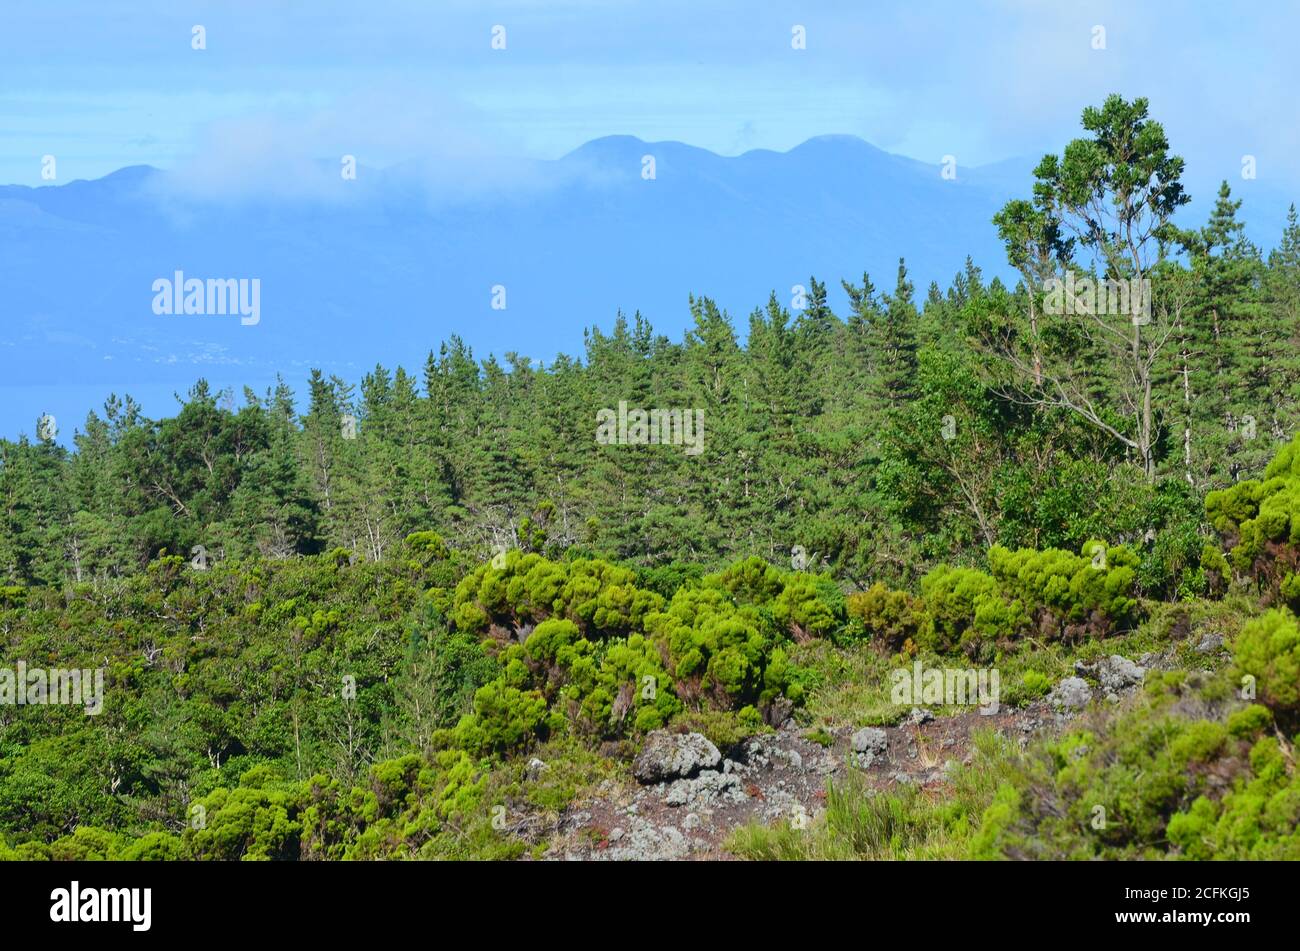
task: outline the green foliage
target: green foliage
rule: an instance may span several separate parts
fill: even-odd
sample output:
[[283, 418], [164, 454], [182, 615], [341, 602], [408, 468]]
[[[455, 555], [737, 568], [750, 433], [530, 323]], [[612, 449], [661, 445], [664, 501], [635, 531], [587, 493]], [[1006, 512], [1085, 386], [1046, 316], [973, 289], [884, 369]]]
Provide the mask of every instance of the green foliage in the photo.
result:
[[1273, 723], [1273, 713], [1266, 707], [1259, 704], [1253, 704], [1243, 709], [1236, 711], [1230, 715], [1227, 721], [1229, 733], [1233, 736], [1239, 738], [1251, 738], [1259, 735]]
[[1099, 540], [1084, 543], [1081, 556], [1055, 548], [1040, 552], [1024, 549], [1013, 552], [999, 546], [990, 549], [988, 557], [991, 571], [1009, 597], [1015, 598], [1032, 612], [1040, 632], [1077, 641], [1085, 632], [1099, 637], [1134, 619], [1137, 607], [1134, 589], [1139, 558], [1124, 546], [1108, 547]]
[[[1047, 744], [1040, 751], [1016, 765], [986, 812], [970, 848], [975, 858], [1086, 858], [1294, 859], [1300, 857], [1300, 780], [1287, 744], [1273, 733], [1274, 718], [1294, 716], [1296, 672], [1292, 667], [1297, 644], [1295, 618], [1286, 611], [1273, 611], [1247, 624], [1235, 646], [1235, 668], [1229, 677], [1213, 678], [1174, 672], [1150, 680], [1143, 702], [1107, 723], [1105, 731], [1082, 730]], [[1241, 672], [1250, 672], [1259, 681], [1262, 703], [1240, 706], [1232, 690]]]
[[667, 564], [637, 570], [639, 587], [656, 593], [668, 601], [678, 589], [700, 582], [706, 573], [704, 566], [697, 562], [674, 561]]
[[[803, 723], [894, 722], [879, 688], [891, 666], [922, 651], [1005, 662], [1010, 703], [1039, 699], [1099, 637], [1189, 658], [1201, 634], [1231, 635], [1257, 605], [1237, 583], [1300, 610], [1300, 435], [1265, 463], [1274, 441], [1300, 427], [1300, 227], [1293, 208], [1280, 246], [1265, 260], [1248, 241], [1226, 184], [1205, 226], [1177, 231], [1169, 217], [1185, 203], [1181, 165], [1143, 101], [1114, 97], [1083, 114], [1084, 136], [1038, 166], [1033, 198], [1011, 202], [994, 220], [1022, 283], [985, 282], [973, 262], [921, 305], [902, 260], [891, 292], [845, 281], [849, 312], [833, 314], [822, 282], [809, 278], [809, 306], [796, 317], [773, 295], [744, 333], [708, 298], [691, 298], [689, 332], [670, 342], [639, 316], [587, 334], [584, 358], [480, 360], [456, 337], [429, 355], [422, 378], [378, 366], [357, 385], [313, 372], [302, 413], [283, 382], [233, 410], [199, 380], [170, 419], [148, 420], [129, 396], [88, 415], [71, 452], [48, 439], [0, 440], [0, 644], [6, 657], [104, 670], [104, 712], [0, 705], [0, 857], [26, 859], [219, 859], [517, 857], [525, 845], [491, 825], [490, 810], [512, 797], [555, 811], [611, 764], [596, 749], [628, 751], [653, 728], [695, 728], [728, 747], [796, 708]], [[1236, 639], [1233, 677], [1254, 676], [1260, 703], [1242, 708], [1229, 680], [1154, 674], [1142, 708], [1057, 742], [1032, 762], [1001, 755], [956, 805], [837, 787], [820, 832], [751, 831], [745, 854], [807, 856], [1294, 857], [1296, 787], [1287, 738], [1300, 726], [1300, 639], [1294, 614], [1280, 609], [1248, 623]], [[1044, 312], [1043, 281], [1082, 273], [1076, 243], [1105, 277], [1154, 277], [1154, 326], [1109, 328]], [[632, 398], [642, 406], [695, 406], [709, 423], [707, 451], [694, 457], [665, 446], [600, 446], [591, 439], [590, 410]], [[583, 766], [522, 784], [520, 762], [540, 748], [562, 749]], [[1092, 829], [1097, 804], [1113, 821]]]
[[940, 566], [922, 578], [921, 593], [925, 608], [925, 616], [919, 632], [919, 643], [941, 653], [962, 650], [971, 655], [978, 653], [985, 643], [1012, 637], [1027, 620], [1022, 606], [1019, 601], [1008, 602], [994, 577], [976, 569], [958, 567]]
[[815, 576], [799, 574], [789, 579], [772, 602], [771, 609], [774, 619], [798, 640], [805, 640], [812, 637], [830, 637], [844, 626], [847, 606], [845, 597], [832, 579], [822, 575]]
[[[427, 671], [421, 681], [432, 685], [432, 715], [437, 726], [451, 726], [470, 708], [475, 691], [495, 679], [499, 675], [500, 665], [492, 658], [479, 640], [467, 632], [449, 629], [435, 621], [432, 635], [427, 642]], [[415, 645], [417, 652], [426, 645], [421, 636]]]
[[480, 755], [487, 753], [511, 753], [524, 749], [542, 729], [545, 722], [546, 700], [536, 691], [525, 692], [496, 680], [476, 690], [474, 697], [472, 714], [466, 714], [450, 732], [450, 740], [458, 747]]
[[1268, 707], [1281, 724], [1293, 729], [1300, 725], [1300, 624], [1289, 610], [1278, 608], [1246, 624], [1233, 647], [1235, 675], [1239, 678], [1247, 675], [1254, 678], [1258, 700]]
[[906, 642], [916, 636], [920, 620], [921, 609], [916, 599], [904, 591], [891, 590], [883, 582], [877, 582], [865, 591], [849, 595], [847, 599], [847, 613], [855, 623], [851, 630], [855, 635], [859, 633], [891, 652], [900, 651]]
[[[785, 697], [797, 703], [804, 699], [803, 673], [790, 664], [782, 642], [836, 634], [846, 623], [846, 603], [837, 586], [828, 577], [783, 572], [754, 557], [717, 574], [687, 581], [668, 599], [637, 586], [635, 573], [596, 558], [553, 562], [539, 555], [513, 553], [472, 571], [458, 584], [450, 613], [457, 628], [494, 636], [503, 689], [536, 690], [549, 707], [545, 717], [532, 715], [531, 708], [507, 705], [502, 715], [528, 712], [532, 723], [514, 723], [513, 736], [524, 742], [539, 730], [571, 726], [584, 736], [608, 737], [660, 728], [684, 710], [739, 711]], [[453, 742], [478, 751], [501, 752], [511, 747], [483, 736], [473, 716], [459, 725]], [[504, 635], [516, 630], [522, 645]]]
[[281, 860], [297, 857], [302, 826], [291, 816], [295, 809], [291, 794], [280, 790], [241, 786], [234, 789], [218, 788], [195, 804], [203, 810], [204, 822], [200, 828], [190, 827], [186, 832], [187, 849], [195, 858], [222, 860]]
[[1275, 737], [1263, 737], [1250, 750], [1249, 757], [1253, 778], [1227, 793], [1221, 800], [1201, 795], [1185, 810], [1171, 817], [1167, 832], [1170, 843], [1186, 857], [1195, 860], [1300, 860], [1300, 775], [1288, 761]]
[[1265, 471], [1263, 480], [1248, 479], [1226, 489], [1210, 492], [1205, 499], [1206, 514], [1212, 525], [1227, 538], [1231, 546], [1231, 560], [1234, 568], [1255, 578], [1259, 586], [1275, 592], [1284, 586], [1283, 597], [1294, 597], [1294, 587], [1290, 579], [1300, 558], [1300, 435], [1280, 449]]
[[1051, 678], [1038, 671], [1030, 670], [1025, 672], [1022, 679], [1022, 694], [1025, 699], [1037, 699], [1046, 695], [1052, 688], [1053, 684]]
[[168, 832], [156, 831], [147, 833], [132, 841], [119, 852], [118, 859], [124, 861], [145, 861], [152, 862], [181, 860], [187, 857], [184, 840]]
[[418, 551], [426, 554], [433, 558], [442, 559], [449, 557], [450, 552], [439, 534], [431, 531], [423, 531], [410, 534], [406, 538], [407, 545], [414, 551]]

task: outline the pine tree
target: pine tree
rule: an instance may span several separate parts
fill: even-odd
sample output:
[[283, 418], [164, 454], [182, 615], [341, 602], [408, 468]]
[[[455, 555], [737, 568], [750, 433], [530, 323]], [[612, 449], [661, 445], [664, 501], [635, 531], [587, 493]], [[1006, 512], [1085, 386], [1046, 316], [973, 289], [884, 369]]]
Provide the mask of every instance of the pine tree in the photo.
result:
[[913, 301], [913, 286], [909, 280], [905, 262], [900, 258], [895, 291], [885, 297], [883, 313], [871, 337], [874, 365], [873, 393], [889, 411], [899, 410], [914, 396], [917, 361], [917, 332], [918, 314]]

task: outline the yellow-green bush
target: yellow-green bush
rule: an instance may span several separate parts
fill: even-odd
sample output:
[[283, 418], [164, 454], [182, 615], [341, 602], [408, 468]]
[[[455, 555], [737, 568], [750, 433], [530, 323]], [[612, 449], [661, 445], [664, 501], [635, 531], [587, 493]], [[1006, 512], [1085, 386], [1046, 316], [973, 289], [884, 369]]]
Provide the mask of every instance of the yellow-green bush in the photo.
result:
[[[1207, 516], [1214, 527], [1225, 536], [1231, 547], [1231, 561], [1234, 568], [1253, 577], [1259, 586], [1276, 592], [1295, 571], [1300, 558], [1300, 434], [1294, 439], [1281, 449], [1267, 467], [1262, 480], [1246, 480], [1228, 488], [1208, 493], [1205, 502]], [[1294, 598], [1297, 592], [1293, 586], [1282, 596]]]
[[[971, 851], [975, 858], [1120, 859], [1300, 859], [1300, 776], [1290, 755], [1290, 742], [1277, 738], [1273, 723], [1295, 714], [1300, 682], [1300, 633], [1290, 612], [1278, 609], [1248, 624], [1236, 641], [1233, 672], [1215, 677], [1171, 672], [1149, 679], [1142, 702], [1097, 729], [1086, 729], [1051, 742], [1022, 762], [1007, 765], [1007, 780], [983, 817]], [[1243, 706], [1237, 696], [1238, 677], [1245, 672], [1256, 677], [1260, 702]]]
[[899, 651], [909, 639], [915, 638], [920, 623], [922, 607], [909, 593], [892, 589], [878, 581], [865, 591], [851, 594], [847, 597], [847, 612], [853, 624], [850, 640], [863, 635], [891, 652]]
[[[509, 553], [469, 573], [456, 588], [449, 613], [456, 628], [492, 635], [502, 673], [495, 690], [537, 694], [546, 706], [540, 717], [527, 707], [532, 723], [510, 730], [484, 722], [478, 710], [465, 717], [445, 741], [476, 751], [503, 752], [513, 744], [572, 725], [581, 735], [608, 738], [661, 727], [684, 710], [730, 712], [763, 705], [783, 696], [797, 703], [803, 699], [805, 676], [779, 647], [785, 640], [835, 635], [846, 623], [845, 598], [827, 577], [782, 571], [755, 557], [678, 589], [668, 601], [655, 592], [638, 587], [631, 571], [593, 558], [557, 563], [535, 554]], [[516, 702], [493, 708], [498, 718], [519, 706]]]
[[1287, 726], [1300, 725], [1300, 626], [1295, 615], [1286, 609], [1276, 609], [1246, 624], [1234, 645], [1234, 669], [1238, 678], [1248, 675], [1254, 678], [1257, 699], [1272, 711], [1277, 720]]
[[1011, 551], [996, 545], [988, 553], [990, 571], [1010, 600], [1018, 600], [1033, 617], [1041, 633], [1075, 639], [1085, 634], [1104, 636], [1116, 627], [1134, 619], [1138, 604], [1134, 592], [1139, 557], [1125, 546], [1108, 546], [1095, 539], [1082, 545], [1082, 555], [1059, 549]]
[[921, 587], [924, 613], [919, 632], [919, 643], [939, 652], [950, 652], [960, 649], [969, 654], [975, 654], [984, 643], [1012, 637], [1028, 620], [1019, 601], [1007, 601], [996, 580], [991, 575], [973, 568], [939, 566], [922, 578]]

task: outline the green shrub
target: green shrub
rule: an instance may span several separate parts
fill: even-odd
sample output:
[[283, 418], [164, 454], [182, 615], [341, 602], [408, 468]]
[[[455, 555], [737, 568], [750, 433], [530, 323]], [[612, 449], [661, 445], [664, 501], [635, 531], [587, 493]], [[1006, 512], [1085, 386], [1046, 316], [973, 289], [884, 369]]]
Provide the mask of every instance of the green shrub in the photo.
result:
[[[432, 630], [428, 640], [428, 678], [432, 684], [432, 700], [434, 720], [438, 727], [450, 727], [470, 709], [475, 691], [497, 677], [501, 666], [490, 656], [476, 636], [460, 630], [450, 630], [433, 615], [426, 622]], [[423, 646], [426, 628], [421, 628], [416, 635], [416, 647]]]
[[1035, 670], [1026, 670], [1022, 678], [1022, 686], [1023, 696], [1027, 699], [1038, 699], [1048, 694], [1053, 686], [1052, 678], [1047, 675]]
[[667, 564], [649, 568], [639, 569], [637, 573], [638, 583], [640, 587], [657, 593], [667, 601], [680, 589], [699, 583], [706, 573], [703, 566], [697, 562], [674, 561]]
[[759, 700], [766, 686], [765, 669], [779, 635], [777, 625], [771, 614], [750, 605], [738, 606], [727, 591], [712, 587], [703, 587], [679, 592], [664, 611], [650, 615], [646, 622], [647, 636], [665, 652], [678, 696], [686, 704], [697, 708], [706, 705], [719, 709], [738, 707]]
[[851, 594], [847, 597], [847, 613], [861, 633], [890, 652], [896, 652], [902, 649], [905, 642], [917, 636], [922, 608], [912, 596], [904, 591], [892, 590], [878, 581], [865, 591]]
[[786, 584], [785, 574], [758, 556], [753, 556], [731, 566], [719, 574], [706, 577], [703, 583], [708, 586], [726, 590], [738, 604], [764, 605], [773, 601], [780, 595]]
[[521, 751], [538, 735], [546, 719], [546, 701], [537, 691], [524, 691], [495, 681], [477, 689], [473, 702], [473, 713], [464, 715], [450, 734], [455, 747], [478, 754], [489, 753], [503, 754]]
[[185, 833], [186, 850], [196, 858], [223, 860], [281, 860], [297, 858], [302, 825], [295, 819], [296, 806], [292, 798], [283, 791], [239, 786], [234, 789], [218, 788], [197, 803], [201, 811], [190, 814], [202, 816], [202, 824], [196, 828], [193, 821]]
[[1260, 739], [1248, 754], [1254, 776], [1246, 783], [1231, 790], [1219, 800], [1202, 794], [1189, 807], [1170, 818], [1167, 833], [1169, 842], [1184, 857], [1197, 860], [1300, 860], [1300, 774], [1290, 767], [1277, 739], [1271, 736]]
[[1232, 570], [1228, 560], [1222, 552], [1214, 545], [1208, 542], [1203, 546], [1200, 561], [1200, 568], [1203, 574], [1207, 591], [1212, 594], [1219, 595], [1226, 591], [1232, 579]]
[[1294, 607], [1300, 608], [1300, 573], [1292, 572], [1285, 575], [1280, 585], [1279, 592], [1284, 600]]
[[91, 826], [80, 826], [70, 835], [63, 837], [50, 844], [50, 858], [56, 861], [99, 861], [120, 859], [121, 837], [112, 832]]
[[1248, 675], [1254, 677], [1258, 700], [1271, 710], [1278, 721], [1289, 728], [1300, 723], [1300, 628], [1295, 615], [1286, 609], [1276, 609], [1246, 624], [1233, 646], [1234, 668], [1237, 677]]
[[179, 837], [168, 832], [157, 831], [147, 833], [123, 847], [118, 856], [121, 861], [146, 861], [150, 862], [167, 861], [179, 861], [188, 858], [183, 840]]
[[791, 576], [771, 604], [772, 615], [779, 625], [800, 642], [815, 637], [830, 637], [844, 627], [846, 616], [846, 599], [832, 579], [822, 575], [798, 574]]
[[450, 556], [450, 552], [442, 538], [436, 531], [422, 531], [408, 535], [405, 540], [408, 547], [413, 553], [417, 553], [427, 559], [432, 560], [444, 560]]
[[451, 618], [458, 628], [475, 632], [486, 631], [490, 626], [515, 627], [554, 618], [574, 621], [588, 637], [624, 636], [640, 627], [646, 615], [663, 607], [664, 600], [658, 593], [638, 587], [634, 571], [599, 559], [582, 558], [564, 562], [553, 562], [536, 553], [506, 552], [501, 568], [489, 562], [466, 575], [455, 588]]
[[1138, 557], [1125, 546], [1108, 546], [1096, 540], [1084, 543], [1079, 555], [1060, 549], [1011, 551], [996, 545], [988, 553], [991, 573], [1005, 591], [1008, 599], [1017, 599], [1034, 618], [1043, 633], [1077, 641], [1084, 634], [1103, 636], [1112, 632], [1116, 626], [1133, 620], [1138, 605], [1134, 592]]
[[1253, 704], [1243, 709], [1236, 711], [1227, 720], [1229, 733], [1235, 737], [1243, 739], [1248, 739], [1259, 735], [1271, 725], [1273, 721], [1272, 714], [1267, 707], [1257, 704]]
[[581, 638], [578, 626], [572, 621], [565, 619], [550, 619], [537, 625], [525, 642], [524, 649], [530, 659], [549, 664], [559, 663], [570, 666], [578, 655], [574, 646]]
[[960, 648], [973, 657], [987, 641], [1011, 638], [1026, 620], [1019, 602], [1007, 603], [995, 579], [986, 573], [970, 568], [938, 566], [921, 579], [921, 590], [925, 611], [918, 638], [919, 644], [939, 652], [951, 652]]
[[1225, 536], [1231, 546], [1231, 563], [1239, 571], [1252, 576], [1260, 587], [1270, 591], [1277, 591], [1294, 570], [1300, 555], [1300, 471], [1300, 434], [1282, 448], [1266, 468], [1263, 480], [1246, 480], [1228, 488], [1207, 493], [1205, 504], [1206, 514], [1212, 525]]
[[[975, 858], [1121, 859], [1177, 857], [1196, 859], [1292, 859], [1300, 857], [1300, 784], [1288, 751], [1270, 729], [1275, 711], [1261, 704], [1237, 706], [1231, 677], [1172, 671], [1149, 679], [1140, 704], [1106, 721], [1103, 730], [1085, 730], [1046, 743], [1009, 772], [1003, 789], [985, 812], [970, 854]], [[1261, 685], [1296, 679], [1285, 673], [1295, 650], [1295, 619], [1287, 612], [1275, 611], [1248, 624], [1237, 642], [1238, 672], [1250, 667]]]

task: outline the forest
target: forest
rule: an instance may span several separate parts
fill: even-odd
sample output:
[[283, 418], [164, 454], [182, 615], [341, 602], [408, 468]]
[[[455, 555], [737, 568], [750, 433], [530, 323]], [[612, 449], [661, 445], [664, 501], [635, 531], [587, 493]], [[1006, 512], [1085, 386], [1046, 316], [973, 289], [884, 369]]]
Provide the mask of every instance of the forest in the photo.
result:
[[[784, 730], [836, 754], [862, 728], [925, 731], [889, 700], [890, 672], [926, 665], [999, 670], [1003, 705], [1017, 715], [1050, 708], [1061, 682], [1115, 655], [1147, 658], [1140, 688], [1043, 721], [1024, 745], [981, 730], [966, 760], [932, 783], [887, 782], [866, 769], [839, 768], [808, 806], [809, 823], [751, 815], [720, 833], [719, 854], [755, 858], [1300, 858], [1300, 783], [1293, 759], [1300, 709], [1300, 229], [1294, 205], [1272, 250], [1250, 244], [1227, 181], [1205, 222], [1187, 221], [1183, 166], [1144, 100], [1114, 96], [1082, 113], [1081, 130], [992, 221], [1019, 280], [1011, 287], [969, 260], [947, 287], [916, 288], [902, 259], [893, 275], [840, 275], [848, 312], [832, 312], [826, 283], [812, 276], [796, 301], [775, 292], [740, 323], [705, 297], [690, 298], [691, 327], [674, 342], [637, 313], [586, 332], [584, 354], [541, 365], [512, 351], [482, 359], [453, 335], [415, 369], [376, 367], [357, 383], [313, 371], [308, 391], [218, 392], [199, 379], [169, 418], [148, 419], [130, 396], [112, 396], [78, 426], [71, 450], [44, 433], [0, 444], [0, 665], [103, 670], [103, 710], [0, 702], [0, 858], [178, 859], [546, 858], [583, 846], [608, 852], [611, 828], [572, 825], [583, 804], [625, 784], [651, 736], [702, 734], [724, 755]], [[696, 414], [699, 445], [598, 436], [622, 406]], [[1110, 279], [1150, 290], [1142, 314], [1076, 289]], [[934, 723], [968, 713], [939, 703]]]

